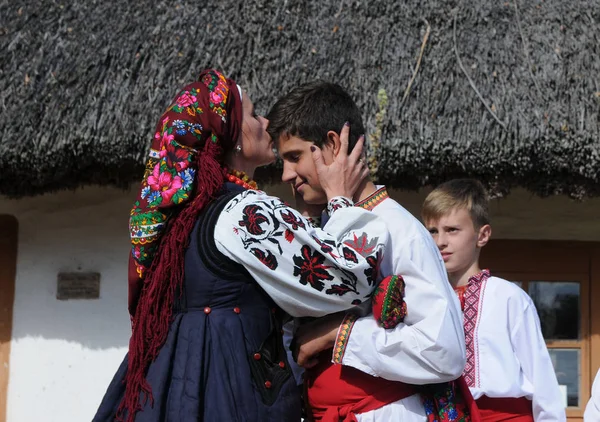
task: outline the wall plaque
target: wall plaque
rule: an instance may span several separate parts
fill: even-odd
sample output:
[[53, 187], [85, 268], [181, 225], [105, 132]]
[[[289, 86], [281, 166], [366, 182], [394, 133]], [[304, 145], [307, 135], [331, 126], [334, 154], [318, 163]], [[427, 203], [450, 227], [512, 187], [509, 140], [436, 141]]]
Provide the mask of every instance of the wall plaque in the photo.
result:
[[58, 274], [57, 289], [57, 300], [83, 299], [99, 299], [100, 283], [100, 273], [90, 272], [65, 272]]

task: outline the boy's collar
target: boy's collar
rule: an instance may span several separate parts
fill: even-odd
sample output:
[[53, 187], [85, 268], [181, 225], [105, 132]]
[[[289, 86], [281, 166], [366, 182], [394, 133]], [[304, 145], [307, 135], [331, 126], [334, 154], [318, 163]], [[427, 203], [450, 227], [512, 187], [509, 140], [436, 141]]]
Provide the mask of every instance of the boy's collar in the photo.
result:
[[355, 203], [355, 206], [365, 208], [363, 209], [371, 210], [382, 202], [389, 197], [385, 186], [376, 186], [377, 190], [368, 196], [364, 199]]
[[489, 270], [490, 269], [484, 269], [482, 270], [476, 274], [470, 277], [467, 284], [470, 285], [476, 283], [480, 283], [492, 276]]

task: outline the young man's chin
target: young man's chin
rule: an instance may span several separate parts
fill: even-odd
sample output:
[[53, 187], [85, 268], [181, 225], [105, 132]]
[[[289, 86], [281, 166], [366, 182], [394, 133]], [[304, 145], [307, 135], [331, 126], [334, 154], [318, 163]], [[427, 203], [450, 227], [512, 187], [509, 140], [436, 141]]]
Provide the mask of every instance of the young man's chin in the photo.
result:
[[326, 206], [327, 202], [327, 198], [321, 195], [317, 195], [309, 193], [305, 193], [302, 195], [305, 203], [311, 205], [321, 205]]

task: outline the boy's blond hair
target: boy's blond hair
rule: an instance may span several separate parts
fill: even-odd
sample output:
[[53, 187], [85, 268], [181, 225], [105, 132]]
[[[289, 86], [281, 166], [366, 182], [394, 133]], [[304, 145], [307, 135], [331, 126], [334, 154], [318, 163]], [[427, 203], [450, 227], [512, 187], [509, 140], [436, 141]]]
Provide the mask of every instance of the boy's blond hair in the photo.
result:
[[488, 201], [488, 195], [486, 190], [480, 182], [474, 179], [454, 179], [440, 185], [431, 192], [426, 198], [423, 204], [421, 214], [423, 221], [426, 225], [429, 221], [436, 220], [458, 208], [464, 208], [469, 212], [475, 228], [478, 229], [485, 225], [490, 224]]

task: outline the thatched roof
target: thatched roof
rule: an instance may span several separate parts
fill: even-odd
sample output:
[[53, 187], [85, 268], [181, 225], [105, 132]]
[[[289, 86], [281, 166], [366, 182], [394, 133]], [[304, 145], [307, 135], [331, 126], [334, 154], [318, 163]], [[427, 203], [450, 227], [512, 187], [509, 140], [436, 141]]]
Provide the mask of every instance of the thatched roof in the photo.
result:
[[562, 193], [577, 197], [600, 196], [600, 0], [466, 1], [298, 1], [272, 2], [263, 0], [190, 2], [161, 0], [54, 2], [38, 0], [17, 0], [0, 4], [0, 194], [19, 196], [90, 184], [125, 185], [139, 177], [157, 117], [178, 88], [205, 67], [217, 66], [246, 87], [260, 110], [265, 111], [277, 97], [299, 83], [318, 78], [341, 82], [354, 96], [364, 112], [374, 149], [377, 179], [395, 187], [413, 189], [457, 176], [478, 176], [499, 193], [520, 185], [540, 195]]

